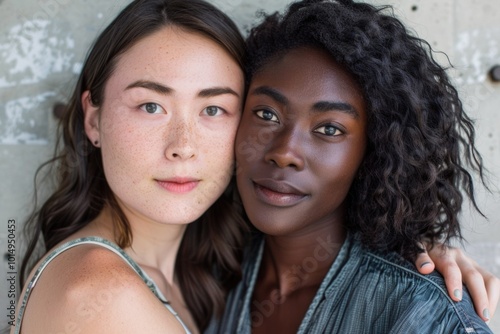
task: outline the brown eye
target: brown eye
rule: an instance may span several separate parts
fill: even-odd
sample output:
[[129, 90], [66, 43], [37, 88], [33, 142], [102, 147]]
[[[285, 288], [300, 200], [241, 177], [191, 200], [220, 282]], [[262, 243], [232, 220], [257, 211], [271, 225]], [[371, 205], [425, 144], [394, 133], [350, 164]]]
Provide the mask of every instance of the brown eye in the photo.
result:
[[277, 122], [279, 121], [276, 115], [276, 114], [271, 111], [267, 110], [259, 110], [254, 113], [259, 117], [267, 121]]
[[332, 125], [323, 125], [325, 126], [318, 127], [315, 131], [315, 132], [323, 134], [329, 136], [337, 136], [343, 133], [343, 132], [336, 127]]

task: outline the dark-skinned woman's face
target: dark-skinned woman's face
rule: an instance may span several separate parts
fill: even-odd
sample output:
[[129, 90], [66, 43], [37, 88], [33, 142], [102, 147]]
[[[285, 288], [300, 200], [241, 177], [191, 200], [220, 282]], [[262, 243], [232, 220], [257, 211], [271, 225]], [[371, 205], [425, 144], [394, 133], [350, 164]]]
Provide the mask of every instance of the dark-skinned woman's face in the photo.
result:
[[255, 74], [251, 83], [236, 141], [236, 156], [238, 165], [237, 184], [247, 213], [253, 225], [263, 232], [272, 235], [290, 235], [303, 233], [309, 229], [315, 229], [323, 225], [342, 224], [344, 217], [343, 204], [364, 155], [366, 144], [366, 127], [367, 119], [364, 100], [359, 86], [353, 76], [323, 51], [312, 48], [298, 48], [267, 64]]

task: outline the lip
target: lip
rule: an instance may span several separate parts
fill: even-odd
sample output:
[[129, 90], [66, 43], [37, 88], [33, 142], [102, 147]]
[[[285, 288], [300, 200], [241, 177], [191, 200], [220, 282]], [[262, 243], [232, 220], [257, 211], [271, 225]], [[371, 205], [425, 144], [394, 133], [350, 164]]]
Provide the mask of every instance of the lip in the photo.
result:
[[285, 181], [280, 181], [272, 179], [256, 179], [252, 181], [257, 197], [264, 202], [271, 205], [282, 207], [292, 206], [309, 196], [305, 191], [301, 190], [289, 182]]
[[181, 194], [183, 193], [187, 193], [191, 191], [197, 187], [200, 181], [201, 180], [189, 177], [175, 177], [171, 178], [162, 180], [156, 180], [157, 183], [164, 189], [170, 192], [175, 193]]

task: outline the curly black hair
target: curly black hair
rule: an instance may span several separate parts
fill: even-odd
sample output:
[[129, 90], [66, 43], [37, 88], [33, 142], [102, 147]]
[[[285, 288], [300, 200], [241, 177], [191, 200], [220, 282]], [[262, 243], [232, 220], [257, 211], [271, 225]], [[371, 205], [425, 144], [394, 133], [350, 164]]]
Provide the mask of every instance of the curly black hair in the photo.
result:
[[385, 251], [396, 251], [410, 259], [422, 250], [420, 242], [425, 241], [432, 245], [437, 241], [448, 243], [453, 238], [462, 239], [458, 216], [463, 200], [462, 190], [467, 194], [478, 211], [471, 175], [466, 168], [478, 173], [481, 181], [486, 186], [481, 156], [475, 147], [473, 121], [465, 114], [461, 101], [444, 68], [437, 63], [427, 42], [411, 34], [400, 20], [395, 18], [390, 6], [377, 7], [364, 3], [342, 0], [334, 1], [306, 0], [293, 3], [284, 14], [275, 13], [265, 17], [261, 23], [251, 30], [247, 39], [248, 61], [246, 69], [248, 82], [265, 65], [276, 60], [292, 49], [300, 47], [317, 47], [328, 53], [358, 80], [367, 104], [368, 122], [367, 134], [368, 142], [366, 155], [346, 200], [348, 230], [357, 232], [364, 244], [373, 249]]

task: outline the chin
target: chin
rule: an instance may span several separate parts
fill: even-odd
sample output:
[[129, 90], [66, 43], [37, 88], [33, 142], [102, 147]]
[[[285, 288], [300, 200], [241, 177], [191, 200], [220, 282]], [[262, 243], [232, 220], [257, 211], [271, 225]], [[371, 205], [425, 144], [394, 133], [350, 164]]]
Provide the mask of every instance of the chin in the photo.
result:
[[271, 219], [268, 219], [264, 221], [249, 218], [255, 228], [265, 234], [272, 236], [284, 236], [293, 232], [293, 230], [290, 223], [284, 220], [278, 222]]

